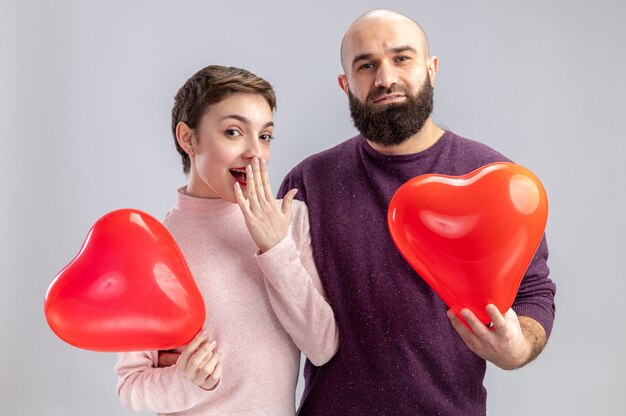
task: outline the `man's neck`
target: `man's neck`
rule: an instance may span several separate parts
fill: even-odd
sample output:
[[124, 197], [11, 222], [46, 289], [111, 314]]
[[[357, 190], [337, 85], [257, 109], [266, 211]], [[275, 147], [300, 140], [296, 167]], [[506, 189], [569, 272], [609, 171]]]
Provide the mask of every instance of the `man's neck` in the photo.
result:
[[444, 131], [432, 122], [431, 118], [429, 118], [420, 131], [403, 142], [397, 145], [385, 146], [368, 140], [368, 142], [373, 149], [382, 154], [387, 155], [398, 155], [413, 154], [421, 152], [429, 148], [437, 142], [441, 138], [444, 133]]

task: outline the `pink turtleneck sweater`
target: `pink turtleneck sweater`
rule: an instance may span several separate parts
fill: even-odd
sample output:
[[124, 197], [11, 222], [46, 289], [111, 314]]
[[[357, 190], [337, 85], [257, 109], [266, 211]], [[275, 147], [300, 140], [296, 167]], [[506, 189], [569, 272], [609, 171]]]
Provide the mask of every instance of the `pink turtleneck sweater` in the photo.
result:
[[205, 301], [207, 313], [205, 325], [211, 339], [216, 339], [223, 369], [222, 376], [216, 390], [206, 391], [184, 379], [176, 365], [157, 369], [157, 351], [120, 353], [115, 369], [118, 376], [117, 392], [123, 405], [137, 411], [151, 411], [160, 414], [195, 415], [295, 415], [295, 389], [299, 370], [300, 350], [316, 365], [322, 365], [332, 358], [338, 347], [338, 331], [332, 310], [327, 301], [312, 259], [307, 210], [306, 205], [298, 200], [293, 202], [291, 223], [288, 235], [273, 248], [260, 255], [246, 227], [238, 205], [218, 199], [202, 199], [188, 196], [178, 190], [176, 206], [166, 214], [164, 223], [180, 247]]

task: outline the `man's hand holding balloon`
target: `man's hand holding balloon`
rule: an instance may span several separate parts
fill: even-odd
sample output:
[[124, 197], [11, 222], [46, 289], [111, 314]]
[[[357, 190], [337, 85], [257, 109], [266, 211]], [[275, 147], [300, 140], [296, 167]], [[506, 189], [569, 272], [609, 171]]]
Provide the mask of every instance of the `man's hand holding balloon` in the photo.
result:
[[494, 304], [489, 304], [485, 309], [492, 321], [491, 326], [486, 326], [468, 309], [461, 310], [462, 319], [468, 324], [469, 329], [451, 309], [447, 313], [453, 326], [467, 345], [475, 354], [501, 368], [508, 370], [521, 367], [536, 358], [541, 351], [546, 341], [546, 334], [542, 326], [531, 318], [525, 317], [520, 317], [510, 308], [503, 316]]

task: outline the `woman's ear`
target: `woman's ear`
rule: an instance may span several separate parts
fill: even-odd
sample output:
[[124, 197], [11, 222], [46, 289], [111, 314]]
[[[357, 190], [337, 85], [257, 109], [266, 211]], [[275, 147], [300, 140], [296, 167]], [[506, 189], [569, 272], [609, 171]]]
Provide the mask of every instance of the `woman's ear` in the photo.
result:
[[194, 137], [194, 130], [189, 127], [185, 122], [178, 122], [176, 129], [176, 138], [178, 143], [183, 150], [189, 154], [193, 153]]

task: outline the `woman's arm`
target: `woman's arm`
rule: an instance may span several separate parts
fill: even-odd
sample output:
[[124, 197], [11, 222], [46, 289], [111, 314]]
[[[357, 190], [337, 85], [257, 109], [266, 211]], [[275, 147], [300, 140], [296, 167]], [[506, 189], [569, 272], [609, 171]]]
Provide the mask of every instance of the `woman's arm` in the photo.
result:
[[265, 284], [272, 307], [277, 317], [294, 342], [312, 363], [319, 366], [327, 362], [337, 352], [339, 341], [338, 330], [333, 311], [326, 299], [312, 256], [306, 206], [297, 200], [296, 207], [292, 210], [293, 198], [297, 190], [291, 190], [281, 202], [274, 199], [271, 190], [265, 161], [256, 159], [246, 168], [247, 196], [244, 195], [238, 183], [235, 184], [235, 194], [251, 236], [259, 249], [256, 259], [265, 276]]

